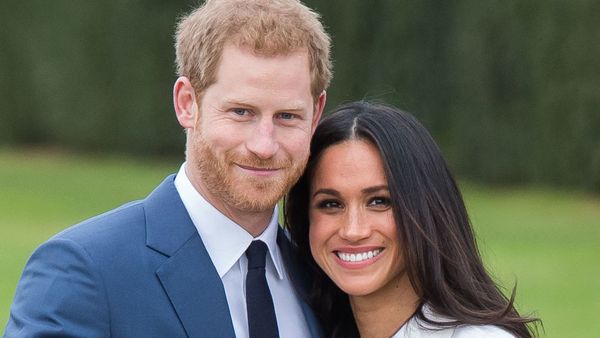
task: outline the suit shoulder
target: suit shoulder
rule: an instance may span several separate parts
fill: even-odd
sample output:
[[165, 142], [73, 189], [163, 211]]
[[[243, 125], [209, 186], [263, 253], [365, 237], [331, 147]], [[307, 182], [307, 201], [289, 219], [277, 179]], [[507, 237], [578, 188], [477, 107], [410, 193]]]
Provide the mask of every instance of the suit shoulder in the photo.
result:
[[96, 240], [100, 237], [105, 236], [110, 236], [118, 233], [122, 234], [138, 224], [143, 224], [145, 219], [144, 212], [143, 201], [133, 201], [111, 210], [83, 221], [67, 228], [55, 235], [50, 239], [68, 239], [79, 243], [83, 243], [88, 240]]
[[41, 245], [52, 244], [62, 245], [69, 243], [84, 250], [89, 255], [95, 259], [111, 259], [117, 254], [126, 254], [135, 248], [145, 244], [145, 214], [142, 200], [129, 203], [107, 212], [91, 218], [67, 228], [49, 239]]

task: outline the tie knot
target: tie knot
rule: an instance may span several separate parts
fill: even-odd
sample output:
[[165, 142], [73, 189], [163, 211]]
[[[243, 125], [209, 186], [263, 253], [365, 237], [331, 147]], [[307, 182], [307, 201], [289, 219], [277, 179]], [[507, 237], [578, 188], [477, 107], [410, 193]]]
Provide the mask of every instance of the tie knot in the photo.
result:
[[257, 240], [252, 242], [246, 251], [246, 255], [248, 260], [248, 269], [265, 268], [267, 246], [263, 241]]

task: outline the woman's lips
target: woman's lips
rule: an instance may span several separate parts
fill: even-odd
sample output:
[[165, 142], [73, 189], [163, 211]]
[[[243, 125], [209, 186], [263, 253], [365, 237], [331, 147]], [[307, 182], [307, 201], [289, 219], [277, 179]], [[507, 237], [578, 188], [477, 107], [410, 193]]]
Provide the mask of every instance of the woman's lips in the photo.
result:
[[383, 248], [379, 247], [373, 247], [369, 248], [344, 248], [336, 250], [333, 253], [335, 254], [337, 263], [344, 267], [354, 269], [361, 268], [369, 265], [373, 263], [379, 259], [379, 257], [384, 250]]

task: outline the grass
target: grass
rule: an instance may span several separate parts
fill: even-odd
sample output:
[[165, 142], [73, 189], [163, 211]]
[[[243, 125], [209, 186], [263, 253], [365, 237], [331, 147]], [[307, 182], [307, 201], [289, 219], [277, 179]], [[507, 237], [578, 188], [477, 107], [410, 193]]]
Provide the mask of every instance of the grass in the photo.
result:
[[[600, 267], [600, 198], [572, 192], [527, 188], [493, 188], [463, 183], [463, 191], [477, 234], [480, 249], [490, 270], [508, 291], [517, 282], [517, 306], [522, 313], [531, 313], [544, 319], [545, 337], [595, 337], [600, 330], [600, 322], [596, 322], [594, 316], [600, 312]], [[18, 279], [25, 263], [34, 248], [49, 237], [67, 226], [131, 200], [143, 198], [168, 174], [178, 170], [178, 161], [153, 161], [114, 157], [97, 157], [41, 152], [0, 150], [0, 270], [0, 328], [4, 328]]]
[[468, 207], [478, 235], [480, 248], [489, 267], [502, 283], [508, 288], [517, 283], [517, 303], [522, 312], [535, 311], [536, 315], [543, 319], [547, 337], [596, 337], [600, 329], [600, 323], [595, 320], [595, 314], [600, 313], [600, 267], [597, 263], [600, 259], [600, 198], [579, 193], [526, 188], [498, 189], [466, 186], [464, 190]]

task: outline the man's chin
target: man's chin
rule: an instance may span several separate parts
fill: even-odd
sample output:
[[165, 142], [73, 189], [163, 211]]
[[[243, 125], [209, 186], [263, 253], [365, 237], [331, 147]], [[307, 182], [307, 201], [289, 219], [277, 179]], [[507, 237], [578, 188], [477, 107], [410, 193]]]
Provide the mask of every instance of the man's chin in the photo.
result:
[[255, 187], [242, 190], [238, 190], [237, 196], [233, 196], [234, 201], [238, 208], [250, 212], [264, 212], [272, 210], [279, 200], [283, 197], [283, 193], [279, 194], [274, 194], [273, 184], [262, 188], [257, 188]]
[[272, 201], [272, 200], [248, 199], [238, 200], [236, 204], [239, 209], [247, 212], [258, 213], [272, 211], [275, 205], [277, 204], [278, 200]]

